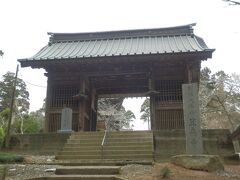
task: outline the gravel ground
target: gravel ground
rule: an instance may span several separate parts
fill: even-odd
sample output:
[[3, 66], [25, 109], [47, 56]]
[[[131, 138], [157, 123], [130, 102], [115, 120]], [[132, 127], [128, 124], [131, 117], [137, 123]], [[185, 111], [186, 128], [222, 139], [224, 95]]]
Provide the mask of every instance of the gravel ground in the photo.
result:
[[[129, 180], [157, 180], [161, 179], [160, 172], [163, 167], [168, 167], [171, 171], [170, 177], [167, 179], [172, 180], [191, 180], [189, 179], [198, 180], [203, 180], [201, 179], [208, 180], [240, 180], [240, 165], [225, 165], [225, 171], [221, 171], [212, 173], [201, 171], [188, 170], [184, 168], [176, 166], [170, 163], [155, 163], [154, 166], [146, 165], [140, 165], [134, 164], [123, 166], [121, 169], [121, 176]], [[8, 170], [7, 171], [7, 175], [6, 180], [21, 180], [35, 177], [50, 176], [54, 174], [56, 168], [62, 166], [58, 165], [47, 165], [43, 163], [51, 163], [55, 161], [53, 156], [25, 156], [25, 163], [21, 164], [10, 164], [6, 165]]]
[[61, 166], [57, 165], [44, 165], [44, 163], [50, 163], [54, 161], [54, 156], [25, 156], [25, 163], [23, 164], [8, 164], [7, 166], [8, 172], [7, 170], [7, 175], [6, 180], [20, 180], [37, 177], [48, 176], [52, 175], [55, 173], [55, 169]]
[[41, 165], [31, 164], [26, 165], [16, 164], [11, 164], [9, 165], [8, 166], [8, 171], [7, 175], [6, 180], [20, 180], [37, 177], [48, 176], [53, 175], [55, 171], [56, 168], [60, 166], [54, 165]]
[[141, 177], [147, 175], [149, 176], [153, 174], [152, 171], [153, 173], [153, 166], [147, 165], [140, 165], [130, 164], [132, 165], [127, 165], [122, 167], [121, 169], [121, 173], [122, 177], [126, 178], [127, 179], [133, 179]]
[[214, 172], [210, 172], [191, 170], [176, 166], [170, 163], [155, 163], [155, 165], [154, 166], [134, 165], [129, 165], [122, 167], [122, 171], [121, 173], [124, 178], [131, 180], [157, 180], [162, 179], [160, 175], [160, 172], [163, 167], [167, 167], [169, 168], [171, 172], [168, 179], [171, 180], [240, 180], [240, 165], [225, 165], [225, 171]]

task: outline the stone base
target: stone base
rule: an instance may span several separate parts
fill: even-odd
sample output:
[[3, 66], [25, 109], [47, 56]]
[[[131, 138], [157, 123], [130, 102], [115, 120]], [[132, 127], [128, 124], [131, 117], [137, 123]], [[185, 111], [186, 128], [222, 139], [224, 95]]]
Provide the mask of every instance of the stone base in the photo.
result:
[[71, 133], [75, 131], [71, 130], [59, 130], [56, 132], [61, 133]]
[[220, 160], [219, 156], [215, 155], [179, 155], [171, 157], [171, 161], [173, 164], [181, 166], [188, 169], [199, 170], [213, 172], [211, 171], [224, 170], [224, 167]]

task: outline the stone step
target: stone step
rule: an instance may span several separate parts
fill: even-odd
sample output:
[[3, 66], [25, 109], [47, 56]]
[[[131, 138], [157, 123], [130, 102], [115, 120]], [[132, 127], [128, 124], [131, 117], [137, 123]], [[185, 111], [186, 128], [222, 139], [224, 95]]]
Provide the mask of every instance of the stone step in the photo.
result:
[[128, 134], [120, 133], [108, 133], [107, 136], [110, 137], [151, 137], [154, 136], [150, 133], [126, 133]]
[[106, 155], [139, 155], [144, 154], [142, 155], [147, 154], [152, 155], [152, 151], [150, 150], [137, 150], [139, 149], [133, 150], [109, 150], [107, 149], [103, 151], [103, 154]]
[[145, 141], [147, 142], [142, 141], [138, 142], [128, 142], [128, 138], [127, 141], [126, 139], [124, 143], [124, 141], [116, 142], [113, 141], [107, 142], [108, 143], [104, 146], [123, 146], [134, 147], [143, 146], [141, 145], [151, 146], [152, 144], [152, 142], [150, 141]]
[[66, 143], [65, 146], [68, 144], [75, 145], [75, 144], [86, 145], [86, 147], [89, 143], [89, 146], [98, 146], [102, 144], [102, 140], [100, 141], [90, 141], [92, 140], [87, 141], [75, 140], [68, 140], [70, 141]]
[[124, 160], [104, 159], [88, 159], [82, 160], [72, 159], [74, 160], [70, 160], [59, 162], [58, 161], [58, 165], [67, 166], [122, 166], [130, 164], [134, 164], [149, 165], [153, 165], [153, 163], [152, 159], [146, 160], [138, 160], [140, 159], [132, 160]]
[[[104, 146], [104, 150], [137, 150], [135, 149], [142, 150], [152, 150], [152, 146], [150, 145], [140, 144], [137, 146], [114, 146], [106, 145]], [[80, 151], [100, 150], [101, 152], [101, 147], [99, 146], [82, 146], [76, 147], [68, 146], [63, 148], [64, 151], [77, 151], [82, 152]]]
[[70, 150], [77, 151], [81, 151], [96, 150], [100, 150], [103, 148], [99, 145], [95, 146], [86, 146], [88, 145], [84, 146], [77, 144], [73, 145], [75, 146], [71, 146], [69, 145], [64, 147], [63, 150], [69, 151]]
[[45, 177], [33, 178], [27, 180], [125, 180], [125, 179], [118, 177], [115, 175], [52, 175], [54, 176]]
[[80, 137], [87, 138], [103, 138], [104, 137], [104, 133], [102, 134], [94, 134], [96, 133], [88, 134], [77, 134], [75, 133], [70, 136], [72, 137], [77, 137], [82, 138]]
[[[129, 142], [125, 140], [125, 142], [123, 141], [117, 142], [111, 141], [106, 143], [105, 146], [125, 146], [132, 147], [145, 146], [143, 145], [148, 146], [152, 146], [152, 142], [151, 141], [141, 142]], [[64, 147], [64, 148], [67, 147], [76, 147], [80, 148], [84, 146], [87, 147], [101, 147], [101, 143], [90, 143], [92, 142], [86, 143], [88, 142], [82, 143], [74, 143], [70, 142], [72, 143], [67, 143]]]
[[57, 168], [55, 174], [58, 175], [114, 175], [119, 174], [120, 168], [121, 167], [115, 166], [69, 166], [67, 167], [63, 167]]
[[103, 155], [103, 157], [102, 156], [94, 155], [57, 155], [55, 158], [59, 160], [64, 160], [62, 159], [69, 160], [92, 160], [98, 160], [103, 158], [104, 160], [112, 160], [110, 159], [119, 160], [134, 160], [138, 159], [143, 160], [149, 160], [153, 158], [153, 155], [149, 153], [147, 154], [133, 154], [135, 155], [129, 154], [131, 155], [127, 154], [115, 155], [111, 154]]
[[[145, 134], [147, 133], [141, 134], [120, 134], [114, 133], [110, 133], [106, 136], [109, 137], [113, 137], [113, 138], [117, 137], [122, 138], [120, 137], [124, 138], [133, 137], [139, 138], [146, 137], [152, 138], [152, 134], [151, 133]], [[101, 135], [102, 136], [91, 134], [93, 135], [73, 135], [69, 138], [72, 139], [97, 139], [99, 138], [101, 139], [105, 136]]]
[[[150, 150], [107, 150], [107, 149], [103, 151], [103, 154], [106, 155], [133, 155], [148, 154], [152, 154], [152, 151]], [[61, 155], [97, 155], [101, 156], [102, 155], [102, 151], [67, 151], [64, 150], [58, 154]]]
[[75, 160], [79, 159], [81, 160], [86, 159], [84, 160], [90, 159], [94, 159], [94, 160], [98, 159], [102, 159], [102, 156], [100, 155], [95, 155], [97, 154], [91, 155], [81, 155], [77, 154], [79, 155], [57, 155], [55, 158], [55, 159], [60, 160], [68, 159], [71, 160]]
[[149, 137], [145, 138], [147, 137], [138, 138], [134, 138], [133, 137], [129, 138], [111, 138], [107, 139], [107, 142], [126, 142], [127, 139], [127, 142], [152, 142], [152, 138], [147, 138]]
[[67, 140], [84, 140], [95, 141], [99, 140], [97, 141], [102, 141], [103, 137], [89, 137], [83, 136], [85, 137], [79, 136], [73, 136], [72, 138], [72, 136]]
[[124, 135], [131, 134], [152, 134], [152, 131], [148, 131], [144, 130], [143, 131], [139, 130], [141, 131], [110, 131], [107, 133], [112, 134], [126, 134]]
[[95, 143], [90, 144], [84, 143], [86, 144], [74, 143], [68, 143], [64, 145], [64, 148], [73, 147], [74, 148], [75, 147], [79, 148], [84, 147], [94, 148], [95, 147], [101, 147], [101, 143], [95, 144], [97, 143], [93, 144]]
[[[152, 133], [152, 131], [144, 130], [141, 130], [137, 131], [108, 131], [108, 133], [112, 133], [115, 134], [113, 133], [120, 134], [139, 134], [148, 133]], [[84, 132], [75, 132], [71, 134], [74, 135], [90, 135], [95, 134], [93, 135], [99, 134], [103, 134], [104, 136], [105, 131], [96, 131], [94, 132], [86, 131]]]
[[153, 157], [152, 153], [147, 153], [149, 154], [134, 154], [136, 155], [128, 154], [121, 154], [123, 155], [116, 154], [118, 155], [113, 154], [109, 154], [105, 155], [105, 154], [103, 155], [104, 159], [108, 159], [123, 160], [151, 160]]
[[[127, 139], [127, 142], [152, 142], [152, 138], [114, 138], [111, 138], [107, 139], [107, 142], [126, 142], [126, 139]], [[70, 139], [66, 142], [68, 143], [72, 143], [87, 144], [100, 144], [102, 143], [102, 139], [91, 139], [93, 140], [85, 139]]]
[[84, 135], [91, 134], [104, 134], [104, 131], [80, 131], [72, 133], [75, 134], [86, 134]]
[[87, 144], [92, 145], [101, 145], [102, 141], [103, 140], [99, 141], [101, 140], [97, 141], [83, 140], [69, 140], [68, 139], [67, 144], [76, 144], [89, 145]]
[[95, 150], [81, 151], [74, 151], [72, 150], [66, 151], [64, 148], [63, 151], [59, 152], [59, 155], [99, 155], [100, 157], [101, 153], [101, 150]]

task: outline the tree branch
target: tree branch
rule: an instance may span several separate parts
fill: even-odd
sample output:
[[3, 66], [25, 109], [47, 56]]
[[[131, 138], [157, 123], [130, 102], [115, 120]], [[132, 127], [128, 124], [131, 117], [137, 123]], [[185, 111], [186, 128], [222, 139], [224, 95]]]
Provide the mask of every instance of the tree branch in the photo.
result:
[[240, 5], [240, 2], [231, 0], [224, 0], [222, 1], [229, 2], [230, 5]]

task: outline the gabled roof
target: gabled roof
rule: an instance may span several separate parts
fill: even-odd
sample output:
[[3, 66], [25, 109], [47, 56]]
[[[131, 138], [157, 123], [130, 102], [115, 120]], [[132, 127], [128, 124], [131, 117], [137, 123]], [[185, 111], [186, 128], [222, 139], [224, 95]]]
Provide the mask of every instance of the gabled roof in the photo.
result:
[[49, 43], [35, 55], [29, 58], [20, 59], [19, 61], [22, 62], [30, 61], [68, 59], [78, 59], [100, 57], [127, 56], [155, 54], [171, 54], [178, 53], [201, 52], [213, 52], [213, 49], [209, 49], [202, 39], [194, 34], [192, 27], [196, 24], [190, 24], [188, 25], [166, 28], [133, 30], [115, 31], [101, 32], [79, 33], [48, 33], [50, 37]]

